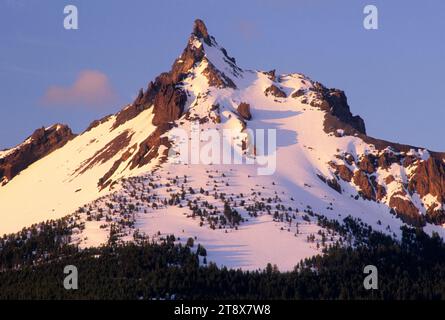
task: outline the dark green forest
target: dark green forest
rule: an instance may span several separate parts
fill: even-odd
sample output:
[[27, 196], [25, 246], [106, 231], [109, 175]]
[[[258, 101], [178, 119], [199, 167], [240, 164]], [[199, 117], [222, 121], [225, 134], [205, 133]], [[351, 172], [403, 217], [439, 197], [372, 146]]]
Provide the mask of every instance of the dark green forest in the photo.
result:
[[[34, 227], [35, 231], [24, 230], [22, 234], [5, 236], [0, 241], [0, 299], [445, 299], [445, 245], [440, 238], [434, 235], [430, 237], [420, 230], [405, 228], [400, 241], [374, 231], [355, 221], [346, 219], [342, 225], [325, 221], [321, 222], [344, 233], [352, 233], [355, 239], [351, 246], [335, 245], [326, 248], [324, 254], [298, 263], [293, 272], [280, 272], [275, 266], [268, 264], [263, 270], [250, 272], [220, 268], [211, 263], [204, 266], [198, 255], [205, 256], [205, 249], [201, 246], [197, 253], [191, 249], [192, 244], [184, 246], [175, 244], [175, 236], [169, 236], [161, 243], [142, 242], [138, 244], [120, 244], [112, 243], [100, 248], [80, 250], [66, 243], [65, 236], [69, 233], [62, 223], [48, 223]], [[65, 290], [63, 284], [64, 275], [63, 270], [66, 265], [75, 265], [79, 272], [79, 288], [75, 290]], [[378, 290], [365, 290], [363, 284], [364, 277], [363, 268], [370, 263], [378, 268]]]

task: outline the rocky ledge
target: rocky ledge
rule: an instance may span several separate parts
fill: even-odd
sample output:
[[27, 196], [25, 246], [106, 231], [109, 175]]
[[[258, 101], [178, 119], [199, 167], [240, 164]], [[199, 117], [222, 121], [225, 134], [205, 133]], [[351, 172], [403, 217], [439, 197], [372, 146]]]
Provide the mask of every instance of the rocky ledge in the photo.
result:
[[75, 137], [71, 130], [68, 126], [60, 124], [56, 124], [47, 128], [42, 127], [38, 129], [20, 145], [6, 152], [6, 155], [0, 159], [0, 182], [3, 186], [23, 170], [27, 168], [32, 163], [44, 157], [50, 153], [66, 144], [67, 142]]

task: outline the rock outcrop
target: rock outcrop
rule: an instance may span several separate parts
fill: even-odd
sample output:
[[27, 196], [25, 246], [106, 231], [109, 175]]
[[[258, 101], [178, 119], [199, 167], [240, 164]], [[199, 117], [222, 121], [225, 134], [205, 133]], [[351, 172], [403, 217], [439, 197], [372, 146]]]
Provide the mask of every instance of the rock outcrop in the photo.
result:
[[266, 96], [272, 95], [279, 98], [285, 98], [287, 97], [286, 93], [276, 86], [277, 85], [272, 84], [272, 85], [267, 88], [266, 88], [265, 92], [264, 92]]
[[371, 183], [368, 177], [363, 171], [358, 170], [354, 173], [353, 180], [354, 184], [358, 187], [359, 187], [359, 193], [364, 199], [369, 200], [375, 200], [375, 192]]
[[275, 82], [277, 79], [276, 74], [276, 70], [275, 69], [271, 70], [263, 73], [266, 75], [267, 75], [270, 80]]
[[332, 167], [335, 169], [334, 174], [338, 176], [343, 180], [347, 182], [350, 182], [352, 179], [354, 174], [353, 173], [346, 165], [341, 165], [331, 162], [330, 163], [331, 167]]
[[193, 29], [193, 33], [191, 33], [197, 37], [197, 38], [202, 39], [203, 39], [206, 44], [210, 46], [211, 44], [211, 40], [207, 30], [207, 28], [203, 21], [199, 19], [196, 19], [194, 23]]
[[222, 72], [217, 69], [212, 63], [208, 62], [208, 66], [204, 69], [203, 74], [207, 77], [209, 85], [214, 87], [221, 88], [229, 88], [236, 89], [236, 86], [232, 79], [231, 79]]
[[390, 198], [389, 205], [393, 210], [396, 215], [404, 222], [411, 225], [415, 226], [420, 227], [425, 225], [425, 219], [420, 213], [417, 207], [410, 201], [403, 197], [405, 195], [402, 193], [400, 194], [395, 194]]
[[445, 199], [445, 168], [444, 164], [443, 159], [438, 159], [430, 156], [427, 160], [418, 162], [412, 176], [409, 181], [408, 190], [412, 192], [417, 192], [421, 198], [429, 194], [437, 198], [438, 201], [442, 203]]
[[43, 127], [35, 130], [33, 134], [22, 143], [13, 149], [8, 153], [4, 157], [0, 158], [0, 183], [5, 184], [12, 179], [23, 170], [27, 168], [32, 163], [44, 157], [50, 153], [66, 144], [67, 142], [75, 137], [71, 130], [67, 125], [57, 124], [47, 128]]
[[326, 133], [334, 132], [339, 129], [343, 130], [348, 135], [353, 135], [356, 133], [366, 134], [365, 124], [363, 120], [360, 116], [353, 116], [350, 110], [345, 93], [343, 91], [336, 89], [328, 89], [318, 82], [314, 82], [314, 88], [310, 88], [315, 94], [315, 98], [310, 103], [312, 107], [317, 107], [326, 112], [324, 127]]
[[157, 126], [179, 119], [182, 114], [184, 106], [186, 102], [187, 98], [186, 93], [182, 89], [178, 88], [173, 84], [162, 85], [155, 97], [154, 102], [153, 111], [154, 115], [152, 123]]
[[305, 94], [305, 90], [301, 89], [299, 89], [297, 90], [291, 94], [292, 99], [293, 98], [297, 98], [303, 96]]
[[251, 115], [250, 108], [250, 104], [243, 102], [241, 103], [240, 103], [237, 109], [237, 110], [241, 117], [245, 120], [251, 120], [252, 116]]
[[427, 210], [427, 221], [437, 224], [445, 224], [445, 212], [442, 207], [437, 204], [438, 203], [443, 204], [445, 199], [445, 167], [444, 160], [433, 156], [431, 156], [426, 160], [418, 162], [408, 184], [408, 189], [411, 193], [416, 192], [422, 198], [429, 195], [436, 199], [437, 203], [431, 206]]

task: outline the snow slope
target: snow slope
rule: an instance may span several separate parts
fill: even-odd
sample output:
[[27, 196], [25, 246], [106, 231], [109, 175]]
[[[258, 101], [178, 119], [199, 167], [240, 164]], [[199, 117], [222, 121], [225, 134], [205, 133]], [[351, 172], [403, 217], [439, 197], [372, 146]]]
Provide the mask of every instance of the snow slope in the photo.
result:
[[[151, 109], [145, 111], [135, 118], [114, 130], [111, 129], [116, 116], [111, 117], [107, 121], [75, 138], [64, 146], [31, 165], [8, 183], [0, 188], [0, 233], [9, 233], [17, 231], [26, 226], [50, 219], [60, 218], [72, 212], [83, 204], [91, 201], [113, 190], [107, 189], [100, 191], [97, 185], [99, 178], [104, 175], [125, 150], [119, 150], [109, 159], [105, 162], [96, 162], [82, 174], [79, 174], [79, 169], [87, 168], [88, 160], [94, 157], [96, 153], [106, 147], [108, 143], [127, 130], [132, 137], [129, 145], [136, 143], [147, 137], [155, 128], [150, 125], [152, 116]], [[116, 174], [124, 178], [128, 173], [124, 170]], [[138, 174], [137, 168], [130, 173]]]

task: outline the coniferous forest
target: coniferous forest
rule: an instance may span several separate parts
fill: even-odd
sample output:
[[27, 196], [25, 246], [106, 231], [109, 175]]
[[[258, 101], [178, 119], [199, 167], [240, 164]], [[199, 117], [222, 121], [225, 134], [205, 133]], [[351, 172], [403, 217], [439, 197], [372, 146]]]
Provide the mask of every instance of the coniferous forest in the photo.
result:
[[[220, 268], [211, 263], [202, 264], [206, 252], [204, 247], [199, 246], [199, 250], [192, 250], [192, 240], [186, 246], [176, 244], [173, 234], [160, 243], [144, 241], [138, 244], [122, 244], [110, 243], [100, 248], [81, 250], [66, 243], [65, 239], [68, 233], [63, 222], [49, 222], [15, 235], [5, 236], [0, 240], [0, 299], [298, 299], [445, 299], [445, 245], [439, 237], [427, 235], [420, 230], [405, 228], [401, 240], [397, 241], [385, 235], [375, 232], [355, 221], [346, 219], [343, 225], [329, 225], [341, 231], [353, 233], [355, 241], [351, 246], [334, 245], [326, 249], [324, 254], [297, 263], [293, 272], [281, 272], [274, 266], [269, 264], [261, 271], [245, 271]], [[363, 267], [370, 264], [378, 267], [378, 290], [366, 290], [363, 285]], [[79, 277], [77, 290], [66, 290], [62, 284], [65, 276], [63, 272], [65, 265], [76, 265]]]

